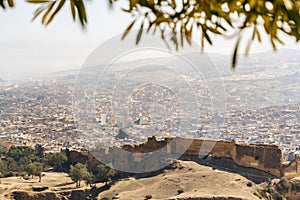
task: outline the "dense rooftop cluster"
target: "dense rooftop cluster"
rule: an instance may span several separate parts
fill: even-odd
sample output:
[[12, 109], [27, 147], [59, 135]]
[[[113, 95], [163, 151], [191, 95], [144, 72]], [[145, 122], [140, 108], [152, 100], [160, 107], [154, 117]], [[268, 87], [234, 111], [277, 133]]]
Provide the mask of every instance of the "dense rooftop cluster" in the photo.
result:
[[[0, 94], [0, 111], [1, 115], [0, 130], [1, 141], [6, 141], [13, 144], [29, 144], [27, 145], [41, 144], [49, 151], [56, 151], [64, 147], [75, 148], [81, 148], [85, 145], [82, 142], [83, 137], [78, 137], [81, 130], [76, 129], [76, 123], [72, 111], [72, 81], [68, 80], [42, 81], [30, 81], [8, 86], [2, 87]], [[217, 139], [229, 141], [233, 139], [240, 142], [275, 144], [282, 146], [286, 160], [292, 160], [295, 153], [299, 152], [300, 135], [299, 122], [299, 104], [290, 104], [282, 106], [269, 106], [256, 109], [238, 109], [234, 110], [231, 108], [225, 115], [219, 114], [220, 119], [224, 116], [224, 124]], [[139, 104], [145, 101], [155, 101], [157, 100], [144, 97], [140, 90], [137, 96], [133, 96], [131, 100], [131, 105], [134, 105], [131, 110], [136, 118], [132, 119], [134, 122], [132, 127], [123, 126], [124, 122], [118, 122], [115, 116], [108, 115], [104, 112], [111, 103], [111, 99], [101, 99], [108, 102], [102, 104], [99, 99], [97, 104], [102, 106], [97, 107], [97, 117], [95, 121], [101, 133], [100, 141], [110, 143], [107, 145], [112, 145], [133, 144], [147, 139], [150, 135], [142, 135], [143, 131], [149, 126], [153, 124]], [[211, 127], [209, 115], [191, 120], [191, 126], [195, 130], [188, 134], [195, 138], [207, 138], [207, 135], [216, 130]], [[172, 99], [164, 97], [169, 106], [164, 112], [169, 118], [164, 119], [164, 126], [171, 128], [176, 131], [176, 124], [181, 123], [176, 114], [177, 104], [173, 105], [169, 104]], [[169, 137], [176, 133], [168, 132], [163, 130], [152, 129], [157, 132], [156, 137]], [[180, 133], [179, 137], [185, 137], [184, 133]], [[162, 100], [156, 97], [158, 102]]]

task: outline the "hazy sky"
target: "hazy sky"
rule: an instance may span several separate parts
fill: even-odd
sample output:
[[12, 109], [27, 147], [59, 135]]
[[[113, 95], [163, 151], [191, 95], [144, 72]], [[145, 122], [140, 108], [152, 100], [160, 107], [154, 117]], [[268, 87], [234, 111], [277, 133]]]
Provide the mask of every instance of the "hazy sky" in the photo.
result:
[[[131, 15], [123, 12], [118, 8], [112, 10], [107, 7], [106, 1], [97, 1], [86, 2], [89, 22], [86, 31], [83, 31], [78, 23], [73, 23], [71, 17], [68, 5], [66, 5], [64, 9], [53, 21], [48, 27], [41, 26], [39, 19], [31, 23], [31, 21], [36, 5], [29, 4], [22, 1], [16, 1], [16, 5], [14, 9], [0, 10], [0, 22], [1, 26], [0, 33], [0, 78], [11, 79], [21, 78], [58, 71], [79, 68], [91, 52], [104, 41], [114, 36], [122, 33], [131, 21]], [[226, 40], [218, 37], [214, 39], [215, 45], [211, 47], [207, 45], [206, 51], [226, 54], [230, 54], [233, 50], [235, 40]], [[262, 45], [253, 44], [251, 53], [266, 51], [271, 49], [269, 42]], [[286, 40], [286, 48], [300, 49], [298, 44], [291, 40]], [[197, 37], [193, 38], [197, 41]]]

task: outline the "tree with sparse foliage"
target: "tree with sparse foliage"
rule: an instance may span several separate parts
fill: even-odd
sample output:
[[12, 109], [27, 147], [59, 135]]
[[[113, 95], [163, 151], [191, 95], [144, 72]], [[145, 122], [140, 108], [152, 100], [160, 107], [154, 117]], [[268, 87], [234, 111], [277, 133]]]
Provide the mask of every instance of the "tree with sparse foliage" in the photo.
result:
[[38, 162], [35, 162], [28, 164], [25, 169], [29, 176], [38, 176], [39, 178], [39, 182], [41, 182], [42, 175], [43, 169], [43, 164]]
[[[129, 13], [133, 19], [125, 31], [122, 38], [126, 36], [134, 26], [141, 28], [137, 35], [136, 42], [138, 44], [144, 32], [149, 33], [159, 31], [162, 39], [168, 47], [172, 44], [177, 49], [184, 46], [185, 43], [191, 45], [191, 39], [196, 33], [200, 35], [200, 42], [203, 50], [205, 43], [213, 45], [213, 35], [219, 35], [225, 38], [232, 38], [232, 36], [238, 36], [233, 53], [232, 66], [235, 67], [236, 59], [242, 39], [248, 39], [248, 44], [245, 50], [246, 54], [248, 54], [251, 44], [255, 40], [262, 42], [262, 33], [268, 34], [271, 45], [275, 50], [278, 43], [284, 44], [284, 41], [280, 38], [280, 34], [284, 34], [292, 38], [298, 43], [300, 39], [300, 0], [211, 0], [207, 1], [193, 0], [108, 0], [111, 6], [119, 3], [123, 6], [122, 11]], [[33, 20], [41, 15], [41, 21], [43, 25], [47, 25], [52, 22], [54, 18], [68, 2], [74, 22], [77, 18], [83, 27], [87, 27], [87, 16], [84, 0], [27, 0], [28, 3], [40, 4], [34, 14]], [[0, 0], [0, 5], [2, 8], [14, 6], [14, 0]], [[245, 38], [245, 32], [252, 32], [251, 38]]]
[[99, 164], [98, 166], [97, 164], [97, 171], [96, 178], [98, 181], [105, 182], [105, 184], [106, 184], [111, 181], [114, 176], [116, 172], [113, 168], [110, 167], [103, 164]]
[[75, 182], [76, 186], [76, 187], [80, 187], [80, 185], [81, 181], [86, 179], [86, 178], [90, 176], [90, 173], [88, 171], [86, 166], [81, 163], [77, 163], [75, 166], [71, 166], [70, 171], [70, 175], [71, 179]]

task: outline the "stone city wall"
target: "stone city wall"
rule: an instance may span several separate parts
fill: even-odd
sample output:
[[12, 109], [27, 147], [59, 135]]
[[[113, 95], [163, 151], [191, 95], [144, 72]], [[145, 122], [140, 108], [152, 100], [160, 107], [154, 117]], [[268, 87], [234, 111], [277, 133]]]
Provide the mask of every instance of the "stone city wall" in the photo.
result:
[[128, 152], [139, 153], [152, 152], [156, 150], [160, 149], [166, 153], [174, 155], [178, 154], [182, 154], [185, 156], [199, 156], [200, 158], [206, 155], [217, 157], [224, 157], [231, 158], [237, 164], [241, 166], [255, 168], [264, 171], [273, 175], [277, 177], [281, 177], [283, 175], [282, 164], [283, 161], [281, 149], [275, 145], [259, 145], [245, 144], [241, 143], [237, 144], [234, 140], [230, 142], [222, 141], [207, 141], [195, 139], [186, 139], [176, 138], [172, 139], [168, 138], [162, 141], [158, 141], [153, 137], [149, 138], [147, 142], [140, 145], [133, 146], [127, 145], [122, 148]]
[[121, 149], [117, 147], [111, 147], [106, 151], [97, 151], [91, 152], [96, 159], [100, 161], [105, 161], [105, 163], [111, 163], [116, 169], [135, 169], [137, 172], [161, 166], [165, 163], [169, 162], [168, 158], [178, 158], [181, 156], [196, 158], [195, 157], [203, 158], [205, 156], [209, 156], [219, 158], [230, 158], [239, 166], [254, 168], [268, 173], [274, 176], [279, 177], [284, 176], [286, 172], [292, 173], [300, 175], [300, 157], [297, 158], [288, 165], [283, 164], [283, 158], [281, 149], [275, 145], [261, 145], [241, 143], [236, 143], [233, 139], [231, 142], [221, 141], [206, 141], [198, 139], [167, 138], [163, 140], [159, 141], [154, 137], [148, 139], [148, 141], [142, 144], [133, 146], [129, 145], [126, 145]]
[[[255, 168], [264, 171], [273, 175], [279, 177], [283, 175], [282, 166], [282, 154], [281, 150], [278, 146], [272, 145], [262, 145], [242, 144], [237, 144], [234, 140], [230, 142], [222, 141], [211, 141], [195, 140], [191, 141], [183, 139], [179, 139], [176, 143], [174, 150], [179, 152], [183, 150], [183, 148], [187, 148], [184, 154], [187, 155], [203, 157], [205, 155], [216, 157], [223, 157], [232, 158], [235, 163], [242, 166]], [[190, 145], [188, 148], [188, 143]]]

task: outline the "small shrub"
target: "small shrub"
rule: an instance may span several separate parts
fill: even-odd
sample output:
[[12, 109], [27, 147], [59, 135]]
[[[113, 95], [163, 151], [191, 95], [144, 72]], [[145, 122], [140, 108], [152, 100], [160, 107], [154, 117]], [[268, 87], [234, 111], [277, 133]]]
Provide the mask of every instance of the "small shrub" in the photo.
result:
[[88, 152], [87, 151], [89, 150], [86, 148], [81, 148], [80, 151]]
[[27, 173], [25, 172], [22, 172], [18, 173], [18, 175], [19, 177], [23, 177], [27, 175]]
[[101, 200], [110, 200], [110, 198], [108, 197], [105, 197], [101, 198]]
[[266, 192], [271, 194], [271, 192], [272, 194], [274, 190], [273, 187], [267, 187], [265, 190]]
[[10, 177], [14, 176], [14, 173], [13, 172], [10, 172], [6, 173], [4, 177], [7, 177], [5, 178]]
[[152, 195], [146, 195], [145, 198], [146, 200], [151, 199], [152, 199]]
[[282, 177], [277, 185], [276, 184], [277, 189], [279, 192], [284, 194], [290, 191], [292, 186], [288, 179], [284, 177], [283, 178]]
[[281, 195], [277, 197], [277, 200], [284, 200], [285, 198], [284, 199], [283, 195]]

